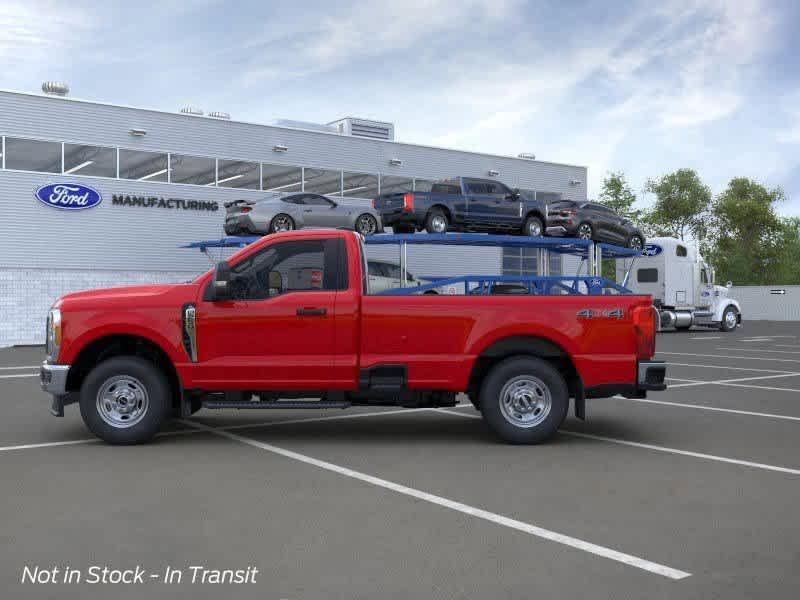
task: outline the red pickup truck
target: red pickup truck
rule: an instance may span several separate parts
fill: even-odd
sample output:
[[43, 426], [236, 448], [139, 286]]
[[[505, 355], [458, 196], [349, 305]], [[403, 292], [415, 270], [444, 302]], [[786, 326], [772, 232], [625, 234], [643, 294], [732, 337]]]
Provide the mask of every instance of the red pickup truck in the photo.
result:
[[643, 398], [647, 390], [664, 390], [665, 363], [654, 361], [656, 320], [649, 295], [491, 295], [368, 295], [363, 240], [357, 233], [339, 230], [304, 230], [275, 234], [255, 242], [189, 283], [94, 290], [66, 295], [55, 303], [47, 318], [47, 357], [41, 368], [41, 387], [53, 396], [51, 412], [63, 417], [65, 405], [77, 402], [88, 429], [107, 442], [121, 444], [146, 442], [172, 416], [187, 416], [202, 408], [343, 408], [354, 405], [454, 406], [459, 392], [465, 392], [496, 434], [511, 443], [538, 443], [554, 434], [565, 418], [572, 397], [576, 416], [583, 418], [585, 399], [621, 394]]

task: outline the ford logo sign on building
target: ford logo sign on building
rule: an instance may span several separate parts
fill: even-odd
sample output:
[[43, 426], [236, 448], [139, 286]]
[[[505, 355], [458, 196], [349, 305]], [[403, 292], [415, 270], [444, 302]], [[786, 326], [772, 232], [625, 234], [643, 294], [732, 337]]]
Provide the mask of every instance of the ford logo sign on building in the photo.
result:
[[91, 208], [98, 205], [102, 202], [102, 197], [100, 193], [92, 188], [80, 184], [72, 183], [59, 183], [45, 185], [38, 188], [35, 193], [36, 198], [42, 203], [55, 208], [70, 210], [77, 210]]

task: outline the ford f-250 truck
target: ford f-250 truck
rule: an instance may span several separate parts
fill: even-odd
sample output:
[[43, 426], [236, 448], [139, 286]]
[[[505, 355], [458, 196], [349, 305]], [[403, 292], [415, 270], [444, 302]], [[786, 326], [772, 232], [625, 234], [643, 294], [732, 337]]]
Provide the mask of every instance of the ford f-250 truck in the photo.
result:
[[384, 225], [392, 227], [395, 233], [410, 233], [424, 229], [429, 233], [441, 234], [450, 231], [477, 231], [520, 234], [537, 237], [545, 233], [548, 213], [546, 203], [537, 199], [533, 193], [523, 193], [516, 189], [512, 190], [495, 179], [458, 178], [442, 180], [433, 184], [430, 192], [384, 193], [373, 201], [373, 207], [379, 211]]
[[464, 391], [494, 432], [511, 443], [538, 443], [552, 436], [564, 420], [572, 397], [577, 417], [584, 417], [584, 399], [622, 394], [643, 398], [647, 391], [664, 389], [665, 363], [651, 360], [655, 350], [656, 315], [649, 295], [368, 295], [363, 238], [354, 232], [339, 230], [304, 230], [276, 234], [254, 242], [190, 283], [95, 290], [65, 295], [54, 304], [47, 318], [47, 357], [41, 368], [42, 388], [53, 395], [51, 412], [63, 417], [65, 405], [77, 402], [87, 427], [105, 441], [120, 444], [147, 442], [171, 416], [188, 416], [202, 407], [249, 409], [294, 408], [344, 408], [352, 405], [453, 406]]

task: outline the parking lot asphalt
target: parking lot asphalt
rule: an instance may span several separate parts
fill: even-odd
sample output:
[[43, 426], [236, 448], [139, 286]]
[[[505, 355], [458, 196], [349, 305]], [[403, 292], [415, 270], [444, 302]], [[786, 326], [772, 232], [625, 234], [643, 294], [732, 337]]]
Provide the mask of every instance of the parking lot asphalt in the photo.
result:
[[[63, 420], [49, 416], [49, 398], [38, 389], [37, 368], [42, 348], [0, 349], [0, 400], [5, 411], [0, 424], [0, 589], [11, 598], [310, 598], [794, 598], [800, 591], [800, 451], [800, 323], [752, 322], [733, 333], [698, 331], [658, 334], [658, 356], [668, 362], [669, 389], [641, 401], [618, 398], [589, 400], [585, 423], [570, 417], [555, 440], [542, 446], [511, 446], [496, 442], [470, 404], [442, 410], [358, 409], [327, 411], [199, 412], [188, 421], [171, 423], [151, 445], [113, 448], [92, 439], [72, 405]], [[84, 576], [92, 565], [121, 569], [142, 568], [155, 576], [140, 584], [21, 583], [25, 568], [77, 568]], [[191, 583], [191, 566], [225, 569], [258, 568], [254, 584]], [[182, 583], [163, 583], [167, 567], [183, 572]]]

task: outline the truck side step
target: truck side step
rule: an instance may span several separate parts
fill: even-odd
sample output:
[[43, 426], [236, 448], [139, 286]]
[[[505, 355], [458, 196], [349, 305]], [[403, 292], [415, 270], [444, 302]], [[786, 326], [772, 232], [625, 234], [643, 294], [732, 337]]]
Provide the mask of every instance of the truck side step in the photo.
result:
[[213, 409], [223, 409], [227, 408], [240, 409], [327, 409], [338, 408], [342, 409], [351, 407], [351, 403], [347, 401], [299, 401], [295, 400], [285, 401], [235, 401], [213, 400], [207, 400], [202, 403], [202, 408]]

